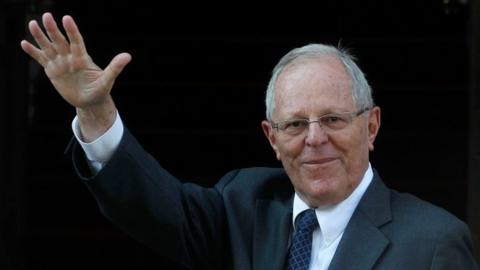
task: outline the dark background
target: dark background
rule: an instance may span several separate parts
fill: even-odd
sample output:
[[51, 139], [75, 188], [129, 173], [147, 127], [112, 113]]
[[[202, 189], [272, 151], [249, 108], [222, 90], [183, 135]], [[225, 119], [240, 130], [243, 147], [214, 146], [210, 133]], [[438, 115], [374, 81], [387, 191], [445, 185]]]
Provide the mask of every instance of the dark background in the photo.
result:
[[79, 269], [105, 267], [116, 269], [172, 269], [170, 263], [126, 236], [101, 216], [92, 197], [74, 174], [69, 159], [63, 152], [72, 135], [70, 123], [76, 113], [55, 91], [38, 65], [30, 60], [20, 49], [19, 41], [27, 36], [26, 25], [30, 19], [39, 19], [43, 11], [51, 11], [60, 24], [62, 15], [69, 14], [74, 17], [84, 37], [89, 53], [99, 66], [105, 67], [116, 54], [126, 51], [132, 54], [133, 60], [117, 80], [113, 95], [124, 122], [130, 130], [164, 167], [184, 181], [192, 181], [207, 186], [214, 184], [222, 175], [234, 168], [254, 166], [280, 166], [262, 133], [260, 123], [264, 118], [264, 94], [271, 70], [282, 55], [292, 48], [315, 42], [338, 44], [351, 49], [372, 86], [376, 103], [382, 108], [382, 125], [372, 157], [372, 164], [390, 187], [414, 194], [446, 209], [473, 225], [479, 217], [468, 212], [473, 206], [467, 195], [472, 193], [469, 169], [480, 164], [472, 164], [470, 157], [472, 127], [471, 60], [473, 2], [460, 0], [350, 1], [320, 2], [316, 4], [286, 3], [268, 7], [257, 4], [165, 4], [148, 1], [24, 1], [4, 0], [0, 7], [1, 76], [0, 85], [0, 151], [1, 155], [0, 212], [2, 218], [0, 240], [0, 268], [7, 263], [14, 269]]

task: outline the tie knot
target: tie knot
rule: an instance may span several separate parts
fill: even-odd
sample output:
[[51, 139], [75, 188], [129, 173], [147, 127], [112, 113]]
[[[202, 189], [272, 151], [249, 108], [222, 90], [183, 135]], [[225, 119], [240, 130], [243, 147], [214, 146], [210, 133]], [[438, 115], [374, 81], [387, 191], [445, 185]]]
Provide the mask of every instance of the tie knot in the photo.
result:
[[313, 209], [307, 209], [300, 213], [297, 217], [295, 223], [297, 231], [298, 230], [306, 232], [313, 232], [319, 225], [318, 226], [318, 221], [316, 217], [315, 210]]

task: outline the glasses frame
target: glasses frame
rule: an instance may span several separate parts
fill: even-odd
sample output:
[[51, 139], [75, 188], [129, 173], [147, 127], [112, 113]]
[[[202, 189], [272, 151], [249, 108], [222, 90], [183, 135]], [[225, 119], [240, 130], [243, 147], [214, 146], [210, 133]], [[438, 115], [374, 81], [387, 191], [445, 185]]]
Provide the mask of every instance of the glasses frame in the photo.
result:
[[[286, 130], [278, 128], [280, 127], [278, 126], [288, 122], [297, 121], [306, 121], [307, 125], [305, 130], [307, 130], [311, 123], [317, 123], [324, 129], [325, 129], [324, 125], [321, 122], [322, 119], [333, 115], [337, 115], [348, 116], [347, 127], [353, 120], [353, 119], [357, 117], [370, 110], [371, 108], [372, 107], [367, 107], [354, 112], [330, 113], [324, 114], [317, 119], [315, 120], [311, 120], [304, 118], [297, 118], [276, 122], [270, 121], [271, 126], [279, 132], [286, 132], [284, 131]], [[303, 131], [298, 134], [297, 135], [301, 134], [305, 131]], [[337, 130], [340, 130], [344, 128], [341, 128]], [[289, 133], [284, 133], [287, 134]]]

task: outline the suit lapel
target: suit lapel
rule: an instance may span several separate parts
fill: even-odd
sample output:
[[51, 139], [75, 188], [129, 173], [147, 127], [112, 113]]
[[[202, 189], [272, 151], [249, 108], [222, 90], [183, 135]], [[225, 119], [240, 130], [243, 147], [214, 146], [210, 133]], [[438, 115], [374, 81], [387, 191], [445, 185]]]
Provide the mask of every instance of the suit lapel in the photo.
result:
[[361, 269], [372, 269], [375, 263], [388, 245], [389, 241], [380, 230], [370, 223], [360, 212], [355, 218], [353, 216], [345, 232], [329, 267], [330, 270]]
[[258, 200], [256, 207], [253, 252], [253, 269], [258, 270], [277, 270], [284, 269], [285, 265], [285, 260], [287, 251], [290, 232], [292, 225], [292, 205], [293, 201], [290, 194], [286, 200]]
[[330, 270], [361, 269], [372, 269], [377, 261], [389, 244], [389, 240], [382, 232], [379, 227], [392, 220], [390, 205], [390, 190], [385, 186], [376, 172], [374, 172], [374, 177], [369, 187], [365, 193], [347, 226], [329, 268]]

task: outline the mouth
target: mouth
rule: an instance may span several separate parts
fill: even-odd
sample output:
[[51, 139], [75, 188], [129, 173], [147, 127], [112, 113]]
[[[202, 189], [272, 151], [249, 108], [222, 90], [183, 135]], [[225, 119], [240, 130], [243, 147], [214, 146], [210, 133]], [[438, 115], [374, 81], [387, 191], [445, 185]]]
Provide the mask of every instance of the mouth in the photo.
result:
[[333, 158], [323, 158], [317, 159], [307, 160], [303, 162], [302, 161], [303, 165], [310, 166], [326, 166], [331, 164], [337, 161], [339, 159], [331, 157]]

